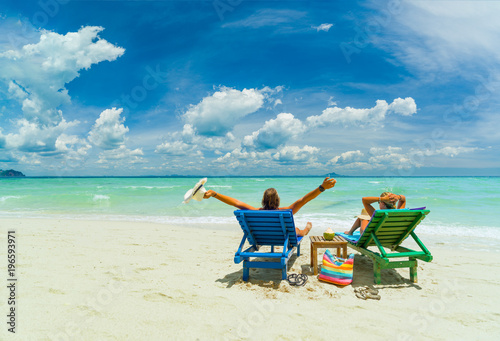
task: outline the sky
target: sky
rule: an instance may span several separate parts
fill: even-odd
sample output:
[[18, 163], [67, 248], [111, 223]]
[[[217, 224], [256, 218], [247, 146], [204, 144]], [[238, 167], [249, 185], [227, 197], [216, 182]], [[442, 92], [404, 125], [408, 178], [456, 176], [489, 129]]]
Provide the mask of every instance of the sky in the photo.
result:
[[499, 129], [500, 91], [500, 1], [329, 1], [319, 0], [267, 1], [235, 0], [177, 1], [4, 0], [0, 6], [0, 169], [16, 169], [30, 176], [69, 176], [188, 175], [219, 176], [323, 175], [333, 172], [344, 175], [412, 176], [429, 175], [500, 175]]

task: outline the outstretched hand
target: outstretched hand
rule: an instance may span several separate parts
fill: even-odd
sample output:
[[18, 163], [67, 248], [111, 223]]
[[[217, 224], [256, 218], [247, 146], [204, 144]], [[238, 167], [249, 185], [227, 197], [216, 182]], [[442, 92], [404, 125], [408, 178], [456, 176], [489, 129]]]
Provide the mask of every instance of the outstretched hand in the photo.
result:
[[207, 198], [214, 197], [217, 193], [215, 191], [211, 190], [207, 190], [204, 194], [204, 199], [209, 199]]
[[329, 189], [334, 187], [336, 183], [336, 180], [333, 178], [326, 177], [323, 182], [321, 186], [326, 189]]

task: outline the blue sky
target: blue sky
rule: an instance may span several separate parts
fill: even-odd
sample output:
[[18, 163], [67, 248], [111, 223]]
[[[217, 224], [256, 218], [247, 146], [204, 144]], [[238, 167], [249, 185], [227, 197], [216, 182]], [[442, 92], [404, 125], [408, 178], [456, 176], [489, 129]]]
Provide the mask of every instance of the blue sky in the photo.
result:
[[226, 1], [85, 1], [81, 0], [9, 1], [0, 4], [0, 169], [14, 168], [30, 175], [302, 175], [335, 173], [353, 175], [500, 175], [498, 118], [500, 86], [500, 26], [495, 16], [500, 7], [497, 2], [403, 1]]

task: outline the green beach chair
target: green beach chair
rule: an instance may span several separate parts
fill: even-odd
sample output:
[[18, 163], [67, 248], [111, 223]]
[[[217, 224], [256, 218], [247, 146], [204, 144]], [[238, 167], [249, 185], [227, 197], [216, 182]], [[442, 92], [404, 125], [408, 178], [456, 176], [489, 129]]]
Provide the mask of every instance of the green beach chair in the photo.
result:
[[[381, 284], [381, 269], [404, 268], [408, 267], [410, 270], [410, 280], [415, 283], [417, 282], [417, 259], [428, 262], [432, 261], [433, 257], [429, 251], [416, 235], [414, 231], [417, 226], [425, 217], [431, 211], [423, 209], [392, 209], [390, 210], [379, 210], [375, 211], [363, 234], [359, 237], [337, 233], [345, 238], [348, 242], [349, 247], [354, 249], [373, 260], [374, 268], [374, 279], [376, 284]], [[405, 247], [399, 246], [408, 236], [411, 236], [422, 251], [416, 251]], [[373, 251], [368, 249], [369, 246], [375, 246], [379, 252]], [[395, 252], [387, 253], [385, 247]]]
[[[293, 218], [292, 210], [236, 210], [234, 213], [244, 233], [243, 237], [234, 258], [234, 262], [237, 264], [243, 261], [243, 281], [249, 281], [249, 268], [262, 268], [281, 269], [283, 280], [287, 278], [287, 263], [295, 248], [297, 248], [297, 256], [300, 256], [300, 243], [304, 237], [297, 236]], [[261, 246], [271, 246], [271, 252], [258, 252]], [[260, 261], [250, 260], [250, 258], [269, 258], [277, 260], [275, 261]], [[242, 250], [246, 240], [251, 245], [246, 250]], [[274, 252], [274, 246], [281, 246], [283, 251]]]

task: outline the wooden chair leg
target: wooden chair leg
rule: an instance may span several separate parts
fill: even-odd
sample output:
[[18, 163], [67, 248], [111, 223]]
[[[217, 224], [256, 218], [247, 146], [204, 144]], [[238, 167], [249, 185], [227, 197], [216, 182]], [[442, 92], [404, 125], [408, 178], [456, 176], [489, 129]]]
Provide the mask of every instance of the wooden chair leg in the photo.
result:
[[417, 275], [417, 270], [418, 266], [417, 261], [416, 259], [411, 259], [410, 257], [410, 260], [414, 261], [414, 266], [411, 266], [410, 269], [410, 281], [414, 283], [417, 283], [418, 278]]
[[313, 267], [313, 243], [311, 243], [310, 248], [310, 266]]
[[313, 247], [312, 252], [312, 258], [313, 274], [316, 275], [318, 274], [318, 267], [317, 252], [317, 248], [315, 247]]

